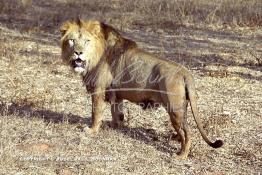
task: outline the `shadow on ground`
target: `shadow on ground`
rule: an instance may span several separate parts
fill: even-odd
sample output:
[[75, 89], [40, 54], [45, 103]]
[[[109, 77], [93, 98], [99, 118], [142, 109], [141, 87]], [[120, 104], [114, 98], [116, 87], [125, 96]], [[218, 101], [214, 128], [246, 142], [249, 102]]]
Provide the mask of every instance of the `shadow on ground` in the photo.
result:
[[[16, 117], [27, 118], [39, 118], [43, 120], [47, 123], [56, 123], [67, 122], [70, 124], [91, 125], [91, 118], [84, 118], [80, 116], [71, 114], [66, 114], [53, 111], [45, 109], [35, 109], [28, 105], [21, 105], [12, 102], [9, 106], [4, 102], [0, 102], [0, 115], [4, 116], [7, 115], [9, 116], [12, 115]], [[169, 143], [174, 133], [170, 133], [167, 135], [157, 133], [154, 129], [146, 129], [141, 127], [131, 128], [126, 126], [122, 126], [124, 127], [116, 130], [121, 133], [131, 138], [142, 142], [148, 145], [154, 146], [158, 150], [165, 153], [170, 153], [168, 154], [173, 155], [177, 150], [172, 146]], [[109, 126], [110, 121], [103, 122], [103, 127]], [[83, 128], [83, 126], [80, 127]]]
[[171, 156], [177, 152], [178, 152], [177, 148], [171, 145], [170, 146], [170, 141], [173, 140], [174, 140], [174, 133], [171, 133], [171, 132], [167, 134], [157, 133], [156, 130], [152, 129], [148, 129], [140, 127], [132, 128], [130, 128], [125, 126], [119, 130], [125, 135], [134, 139], [141, 141], [146, 144], [149, 145], [153, 146], [158, 150], [162, 152], [167, 153]]
[[33, 118], [38, 118], [43, 119], [46, 123], [52, 122], [54, 123], [67, 122], [70, 124], [77, 124], [75, 123], [84, 124], [91, 124], [91, 123], [90, 119], [81, 117], [81, 116], [70, 114], [66, 114], [55, 112], [50, 110], [42, 109], [35, 109], [31, 107], [33, 106], [27, 105], [20, 105], [16, 103], [13, 102], [9, 105], [3, 102], [0, 102], [0, 115], [12, 115], [20, 117]]

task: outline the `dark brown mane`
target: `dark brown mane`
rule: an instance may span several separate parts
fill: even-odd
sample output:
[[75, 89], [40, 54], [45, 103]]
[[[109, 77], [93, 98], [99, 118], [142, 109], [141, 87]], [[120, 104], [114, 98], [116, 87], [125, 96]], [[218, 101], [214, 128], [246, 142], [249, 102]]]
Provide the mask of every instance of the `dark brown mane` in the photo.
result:
[[122, 50], [124, 48], [128, 49], [129, 48], [137, 47], [137, 43], [129, 39], [122, 37], [119, 31], [111, 26], [104, 23], [101, 23], [102, 32], [103, 32], [105, 40], [106, 40], [109, 47], [115, 47], [120, 48], [121, 46]]
[[110, 33], [114, 34], [116, 36], [120, 36], [120, 34], [118, 30], [109, 25], [102, 22], [101, 23], [101, 27], [104, 34], [104, 36], [107, 41], [108, 38]]

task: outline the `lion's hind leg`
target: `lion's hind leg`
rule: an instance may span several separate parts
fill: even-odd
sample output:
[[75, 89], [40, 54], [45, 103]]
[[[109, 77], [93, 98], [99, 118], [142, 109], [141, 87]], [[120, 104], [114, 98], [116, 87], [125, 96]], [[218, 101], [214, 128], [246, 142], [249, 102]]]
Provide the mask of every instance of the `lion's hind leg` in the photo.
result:
[[[187, 120], [184, 116], [183, 127], [183, 128], [185, 139], [184, 155], [185, 157], [186, 155], [185, 159], [187, 157], [190, 151], [191, 141], [190, 135], [190, 131], [188, 127]], [[185, 114], [186, 116], [186, 113]]]
[[178, 152], [179, 158], [183, 159], [187, 158], [189, 151], [189, 142], [188, 131], [185, 127], [183, 123], [183, 112], [177, 111], [171, 111], [173, 112], [169, 112], [170, 117], [171, 121], [172, 124], [174, 128], [177, 133], [177, 137], [178, 136], [181, 143], [181, 149], [179, 153]]
[[174, 128], [177, 133], [177, 139], [178, 137], [181, 144], [181, 149], [179, 153], [179, 158], [184, 159], [188, 157], [190, 146], [190, 137], [189, 130], [187, 126], [185, 115], [186, 115], [187, 107], [187, 102], [185, 89], [182, 83], [180, 85], [179, 83], [174, 86], [166, 86], [166, 90], [167, 94], [162, 94], [162, 99], [165, 107], [170, 117], [171, 122]]
[[181, 158], [186, 158], [190, 151], [191, 140], [190, 135], [190, 131], [188, 127], [186, 115], [187, 111], [187, 101], [186, 104], [179, 110], [181, 111], [175, 111], [169, 112], [169, 113], [173, 127], [174, 127], [177, 133], [174, 138], [177, 141], [181, 142], [181, 150], [179, 154]]

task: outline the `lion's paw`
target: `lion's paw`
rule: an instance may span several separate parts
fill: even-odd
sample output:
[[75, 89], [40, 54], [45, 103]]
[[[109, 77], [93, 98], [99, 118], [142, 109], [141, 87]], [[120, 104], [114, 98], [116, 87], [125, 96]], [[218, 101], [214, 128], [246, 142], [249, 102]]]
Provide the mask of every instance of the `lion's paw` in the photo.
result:
[[93, 128], [88, 127], [84, 127], [86, 128], [83, 128], [84, 133], [87, 135], [93, 136], [97, 134], [98, 132], [98, 130]]
[[121, 121], [116, 121], [118, 122], [114, 121], [111, 121], [110, 123], [110, 127], [114, 128], [118, 128], [123, 127], [124, 123]]

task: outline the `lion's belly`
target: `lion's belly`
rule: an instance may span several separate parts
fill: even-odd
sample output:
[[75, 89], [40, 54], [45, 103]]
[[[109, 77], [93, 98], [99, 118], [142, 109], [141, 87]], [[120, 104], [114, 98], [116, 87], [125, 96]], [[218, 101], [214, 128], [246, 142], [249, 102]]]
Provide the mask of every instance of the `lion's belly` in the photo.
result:
[[144, 92], [128, 89], [124, 89], [122, 90], [117, 92], [116, 94], [117, 98], [124, 99], [128, 100], [132, 102], [139, 102], [144, 100], [145, 99], [150, 98], [150, 95], [149, 94], [145, 94]]
[[152, 89], [152, 90], [139, 89], [133, 88], [122, 88], [117, 91], [116, 92], [116, 97], [120, 99], [125, 99], [131, 102], [137, 103], [146, 101], [150, 100], [151, 101], [158, 101], [159, 99], [157, 91]]

